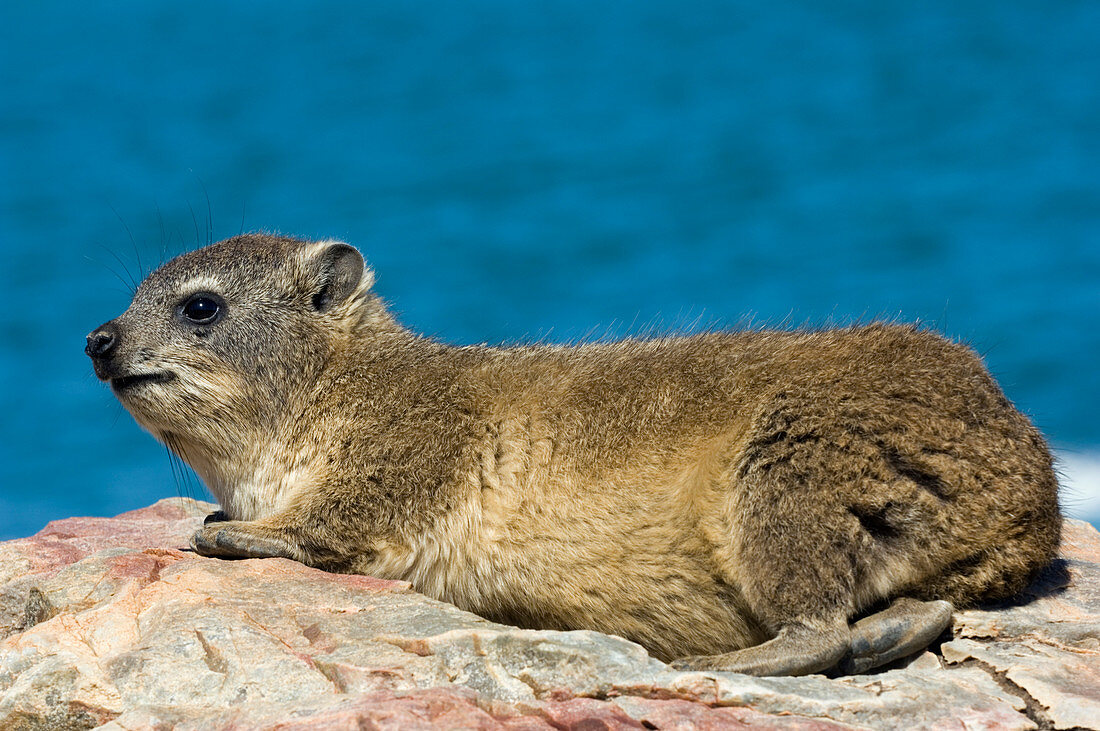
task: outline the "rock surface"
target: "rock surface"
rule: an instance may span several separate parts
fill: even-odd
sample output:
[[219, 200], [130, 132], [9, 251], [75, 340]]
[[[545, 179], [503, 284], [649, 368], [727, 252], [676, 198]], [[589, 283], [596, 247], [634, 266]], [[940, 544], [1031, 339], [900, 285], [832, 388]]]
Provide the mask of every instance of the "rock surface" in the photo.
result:
[[1100, 534], [1084, 523], [1067, 520], [1062, 559], [1046, 572], [1019, 605], [957, 613], [950, 639], [916, 658], [876, 674], [850, 677], [757, 678], [728, 674], [674, 671], [623, 639], [592, 632], [530, 631], [499, 625], [412, 592], [406, 583], [326, 573], [283, 559], [228, 561], [204, 558], [185, 550], [189, 536], [214, 506], [173, 498], [112, 519], [74, 518], [52, 523], [34, 537], [0, 543], [0, 729], [419, 728], [539, 729], [716, 728], [844, 729], [853, 728], [1063, 729], [1100, 727]]

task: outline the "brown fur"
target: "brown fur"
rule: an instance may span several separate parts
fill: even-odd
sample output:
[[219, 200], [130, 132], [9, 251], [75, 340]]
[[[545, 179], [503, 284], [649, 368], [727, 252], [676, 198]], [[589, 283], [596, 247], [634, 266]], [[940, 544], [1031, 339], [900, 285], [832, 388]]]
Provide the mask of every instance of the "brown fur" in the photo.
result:
[[[972, 350], [916, 327], [883, 324], [813, 332], [727, 332], [573, 346], [449, 347], [399, 328], [370, 290], [370, 270], [326, 310], [313, 297], [335, 277], [324, 258], [328, 245], [251, 234], [170, 261], [142, 284], [129, 311], [114, 322], [121, 340], [100, 376], [164, 370], [174, 377], [118, 394], [137, 420], [197, 469], [233, 522], [277, 542], [304, 563], [332, 570], [408, 579], [417, 590], [490, 618], [527, 627], [598, 630], [634, 639], [662, 659], [727, 652], [762, 642], [787, 624], [824, 625], [892, 597], [945, 598], [959, 606], [1012, 595], [1053, 558], [1059, 540], [1060, 518], [1050, 454], [1040, 434], [1008, 401]], [[229, 303], [225, 321], [203, 333], [165, 321], [195, 276]]]

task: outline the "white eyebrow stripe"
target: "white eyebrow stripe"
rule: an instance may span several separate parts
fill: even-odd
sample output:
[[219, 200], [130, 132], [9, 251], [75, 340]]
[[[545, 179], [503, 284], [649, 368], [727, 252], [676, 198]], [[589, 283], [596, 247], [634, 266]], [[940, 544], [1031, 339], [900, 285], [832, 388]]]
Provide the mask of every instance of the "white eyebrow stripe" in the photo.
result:
[[212, 276], [203, 274], [193, 277], [187, 280], [178, 287], [180, 294], [185, 296], [202, 291], [217, 291], [221, 289], [221, 283]]

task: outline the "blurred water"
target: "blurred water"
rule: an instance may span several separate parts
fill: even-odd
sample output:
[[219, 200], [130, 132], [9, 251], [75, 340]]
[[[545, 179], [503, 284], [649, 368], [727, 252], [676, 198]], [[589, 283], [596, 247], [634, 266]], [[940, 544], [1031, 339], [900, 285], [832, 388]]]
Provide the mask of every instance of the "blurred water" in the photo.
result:
[[123, 310], [130, 296], [124, 279], [201, 240], [261, 228], [310, 236], [338, 236], [360, 246], [379, 272], [378, 287], [411, 327], [454, 342], [560, 339], [702, 323], [847, 321], [878, 316], [924, 319], [979, 348], [1013, 400], [1065, 451], [1072, 510], [1100, 519], [1097, 425], [1100, 289], [1100, 4], [1084, 2], [614, 2], [226, 3], [5, 3], [0, 9], [0, 286], [0, 538], [33, 532], [49, 519], [74, 514], [110, 514], [199, 486], [174, 480], [166, 455], [95, 380], [81, 351], [86, 331]]

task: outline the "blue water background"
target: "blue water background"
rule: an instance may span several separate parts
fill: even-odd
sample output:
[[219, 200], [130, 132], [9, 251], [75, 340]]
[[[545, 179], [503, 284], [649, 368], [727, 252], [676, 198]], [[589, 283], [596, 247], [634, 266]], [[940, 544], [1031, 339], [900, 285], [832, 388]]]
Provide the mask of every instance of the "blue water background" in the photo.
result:
[[29, 534], [54, 517], [111, 514], [175, 494], [201, 494], [201, 486], [174, 476], [164, 449], [138, 428], [94, 376], [82, 351], [85, 333], [127, 307], [128, 278], [201, 241], [255, 229], [345, 239], [361, 247], [378, 272], [378, 288], [411, 327], [454, 343], [572, 339], [705, 324], [848, 322], [877, 316], [926, 321], [978, 348], [1011, 397], [1058, 445], [1078, 483], [1068, 507], [1100, 520], [1100, 460], [1100, 377], [1100, 2], [707, 2], [491, 1], [389, 3], [45, 2], [0, 7], [0, 538]]

